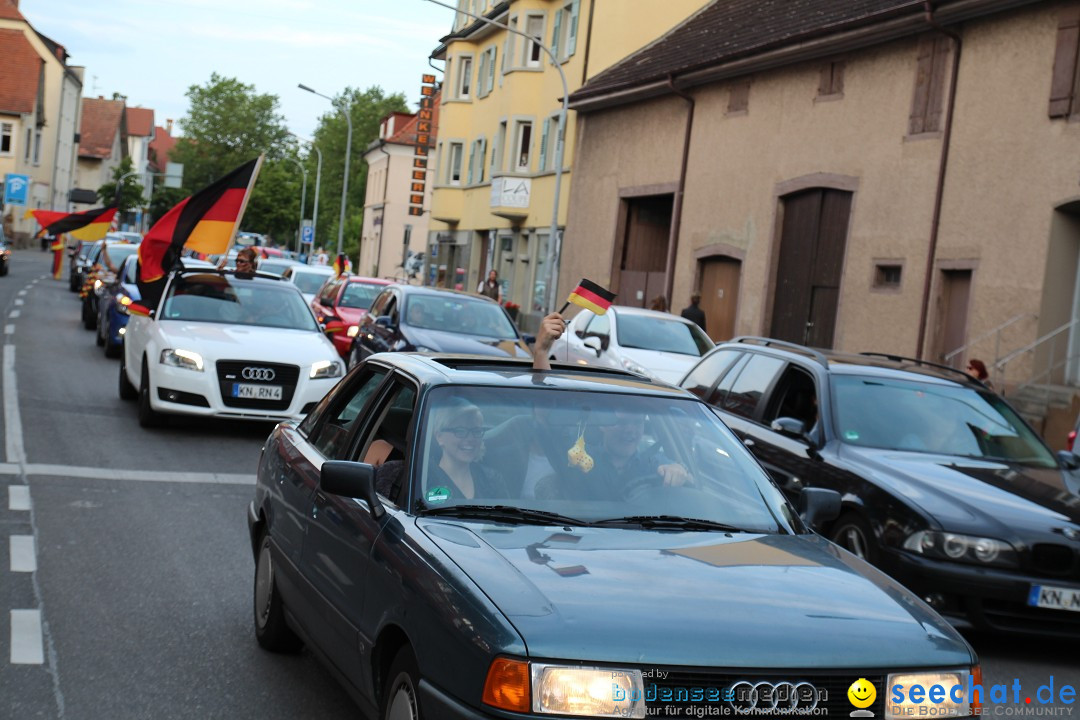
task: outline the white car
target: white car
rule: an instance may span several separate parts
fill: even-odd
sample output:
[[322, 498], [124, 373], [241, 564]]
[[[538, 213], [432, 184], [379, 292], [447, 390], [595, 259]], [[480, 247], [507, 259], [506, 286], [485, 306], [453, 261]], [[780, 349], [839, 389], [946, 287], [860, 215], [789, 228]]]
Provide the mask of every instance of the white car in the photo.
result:
[[331, 266], [309, 265], [297, 264], [286, 269], [283, 275], [283, 279], [296, 285], [302, 292], [306, 302], [310, 305], [325, 282], [333, 277], [334, 271]]
[[181, 414], [253, 420], [279, 421], [302, 418], [335, 385], [346, 370], [331, 342], [325, 337], [297, 287], [270, 276], [235, 276], [232, 272], [200, 269], [172, 274], [157, 309], [149, 317], [133, 314], [127, 326], [118, 390], [122, 399], [138, 399], [138, 418], [144, 428], [158, 424], [163, 414]]
[[611, 306], [603, 316], [582, 309], [570, 322], [567, 332], [553, 344], [550, 358], [556, 361], [629, 370], [671, 384], [677, 384], [705, 353], [715, 346], [712, 340], [693, 322], [669, 313], [626, 306]]

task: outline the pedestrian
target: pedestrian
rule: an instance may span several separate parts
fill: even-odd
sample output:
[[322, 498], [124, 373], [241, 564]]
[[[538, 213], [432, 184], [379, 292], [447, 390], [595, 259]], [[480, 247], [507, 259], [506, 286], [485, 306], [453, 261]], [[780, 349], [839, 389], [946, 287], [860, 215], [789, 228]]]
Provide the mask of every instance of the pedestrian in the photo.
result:
[[486, 280], [481, 281], [477, 289], [477, 293], [490, 298], [502, 304], [502, 292], [500, 283], [498, 281], [496, 270], [491, 269]]
[[690, 305], [681, 311], [681, 317], [690, 320], [699, 326], [703, 331], [707, 332], [706, 325], [706, 315], [699, 305], [701, 298], [700, 292], [694, 291], [690, 297]]
[[994, 390], [993, 384], [989, 380], [989, 375], [986, 367], [983, 361], [972, 358], [969, 362], [967, 368], [967, 372], [975, 377], [983, 383], [986, 387], [992, 391]]
[[325, 266], [329, 264], [329, 259], [328, 255], [324, 249], [320, 247], [316, 252], [316, 256], [315, 263], [317, 265]]
[[662, 295], [654, 298], [650, 305], [650, 309], [655, 311], [666, 312], [667, 310], [667, 305], [666, 298]]

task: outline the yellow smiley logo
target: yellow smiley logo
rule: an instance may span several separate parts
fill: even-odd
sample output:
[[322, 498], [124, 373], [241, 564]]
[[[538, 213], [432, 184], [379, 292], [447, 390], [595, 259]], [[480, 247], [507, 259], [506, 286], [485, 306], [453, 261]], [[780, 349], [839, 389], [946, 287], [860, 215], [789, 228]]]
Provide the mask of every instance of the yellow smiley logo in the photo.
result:
[[863, 710], [873, 704], [876, 698], [876, 689], [873, 684], [864, 678], [860, 678], [851, 685], [848, 689], [847, 696], [852, 705]]

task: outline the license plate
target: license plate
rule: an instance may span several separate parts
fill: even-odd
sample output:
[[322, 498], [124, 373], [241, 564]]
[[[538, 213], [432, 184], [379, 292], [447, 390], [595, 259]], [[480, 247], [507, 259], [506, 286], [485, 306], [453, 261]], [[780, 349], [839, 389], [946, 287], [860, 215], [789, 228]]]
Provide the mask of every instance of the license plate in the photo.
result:
[[1080, 612], [1080, 588], [1070, 588], [1040, 585], [1032, 585], [1028, 599], [1028, 605], [1035, 607]]
[[274, 385], [265, 385], [234, 383], [232, 389], [232, 394], [233, 398], [264, 400], [282, 400], [282, 386]]

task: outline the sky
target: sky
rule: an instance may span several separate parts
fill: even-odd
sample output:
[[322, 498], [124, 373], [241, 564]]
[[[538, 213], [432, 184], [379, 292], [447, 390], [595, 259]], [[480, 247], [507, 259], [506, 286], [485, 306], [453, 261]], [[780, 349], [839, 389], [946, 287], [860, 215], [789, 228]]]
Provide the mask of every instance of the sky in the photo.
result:
[[366, 88], [376, 85], [388, 93], [402, 92], [414, 111], [418, 103], [422, 74], [433, 72], [427, 58], [453, 24], [453, 11], [422, 0], [92, 0], [19, 0], [19, 10], [35, 29], [67, 48], [70, 64], [85, 66], [83, 97], [126, 95], [128, 105], [154, 109], [156, 125], [164, 126], [167, 117], [179, 121], [189, 108], [185, 93], [191, 85], [205, 85], [213, 72], [254, 86], [258, 93], [275, 94], [290, 131], [309, 138], [322, 114], [333, 111], [329, 101], [297, 88], [299, 82], [332, 97], [348, 86]]

